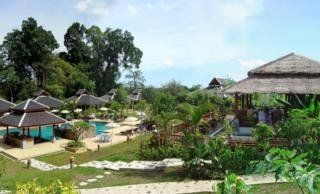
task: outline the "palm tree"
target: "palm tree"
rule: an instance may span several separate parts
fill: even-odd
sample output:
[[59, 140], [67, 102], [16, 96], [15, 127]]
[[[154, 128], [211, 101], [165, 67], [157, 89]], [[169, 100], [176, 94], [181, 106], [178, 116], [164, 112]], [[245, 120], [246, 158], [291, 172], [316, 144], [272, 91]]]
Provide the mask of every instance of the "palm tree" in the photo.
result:
[[198, 106], [194, 106], [187, 103], [182, 103], [177, 107], [179, 117], [187, 126], [191, 127], [191, 130], [198, 130], [200, 125], [203, 125], [210, 126], [208, 122], [203, 119], [203, 116], [209, 111], [214, 109], [214, 108], [213, 104], [209, 103], [205, 103]]

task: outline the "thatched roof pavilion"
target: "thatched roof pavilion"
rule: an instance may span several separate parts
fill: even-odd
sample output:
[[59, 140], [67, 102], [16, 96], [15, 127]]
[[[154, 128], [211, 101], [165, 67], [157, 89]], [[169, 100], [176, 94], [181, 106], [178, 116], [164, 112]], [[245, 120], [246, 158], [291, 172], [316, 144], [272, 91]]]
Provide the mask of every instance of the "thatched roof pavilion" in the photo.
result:
[[140, 89], [136, 89], [132, 92], [133, 93], [128, 96], [128, 98], [132, 101], [137, 101], [142, 100], [142, 90]]
[[12, 126], [20, 128], [24, 128], [31, 127], [46, 125], [53, 125], [63, 123], [65, 122], [65, 120], [47, 111], [49, 107], [38, 102], [34, 100], [29, 99], [11, 108], [12, 112], [10, 114], [0, 117], [0, 124], [4, 125], [5, 126]]
[[226, 89], [224, 93], [235, 94], [272, 93], [285, 94], [320, 94], [320, 62], [313, 60], [303, 56], [298, 55], [294, 53], [289, 54], [284, 56], [252, 70], [248, 72], [248, 77], [238, 82], [234, 85]]
[[10, 102], [3, 99], [0, 99], [0, 114], [2, 114], [6, 112], [9, 112], [11, 107], [15, 106], [15, 104]]
[[35, 95], [35, 96], [34, 100], [49, 107], [51, 109], [56, 109], [60, 108], [63, 104], [63, 102], [58, 99], [55, 98], [51, 96], [48, 92], [44, 90], [42, 90], [38, 91]]
[[109, 102], [113, 100], [116, 94], [117, 90], [118, 89], [112, 89], [105, 95], [100, 97], [101, 99], [107, 102]]
[[84, 89], [81, 89], [77, 91], [75, 96], [73, 96], [67, 99], [69, 101], [73, 101], [75, 102], [77, 106], [102, 106], [106, 104], [107, 102], [104, 100], [89, 94], [91, 93]]

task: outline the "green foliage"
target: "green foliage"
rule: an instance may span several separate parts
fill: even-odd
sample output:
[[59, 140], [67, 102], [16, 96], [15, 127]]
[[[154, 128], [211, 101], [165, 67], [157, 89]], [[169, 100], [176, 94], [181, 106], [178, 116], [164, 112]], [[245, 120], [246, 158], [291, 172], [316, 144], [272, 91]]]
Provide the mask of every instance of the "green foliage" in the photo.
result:
[[129, 69], [128, 72], [129, 73], [125, 76], [126, 78], [127, 80], [128, 78], [128, 84], [131, 89], [139, 89], [144, 87], [145, 78], [143, 76], [142, 72], [139, 70], [133, 70]]
[[79, 193], [72, 184], [68, 183], [64, 183], [59, 180], [57, 180], [49, 185], [47, 186], [43, 186], [39, 184], [36, 180], [31, 181], [33, 182], [23, 183], [18, 183], [16, 187], [17, 187], [17, 189], [16, 193], [19, 194], [42, 194], [46, 193], [51, 194], [77, 194]]
[[214, 188], [213, 190], [217, 192], [217, 194], [240, 194], [249, 193], [250, 188], [242, 179], [242, 178], [233, 173], [229, 173], [231, 174], [227, 174], [223, 182], [219, 183], [218, 183], [216, 187], [214, 185], [213, 189]]
[[190, 104], [197, 106], [202, 105], [200, 104], [208, 103], [209, 101], [209, 95], [201, 91], [195, 91], [191, 93], [187, 96], [187, 97], [186, 101]]
[[134, 105], [134, 109], [138, 110], [139, 111], [145, 111], [148, 107], [149, 106], [146, 101], [147, 100], [140, 100], [139, 102]]
[[[289, 112], [289, 116], [286, 121], [282, 124], [281, 129], [279, 132], [282, 137], [286, 137], [288, 138], [296, 144], [301, 144], [301, 139], [302, 141], [305, 137], [307, 133], [310, 128], [315, 128], [317, 123], [319, 123], [313, 118], [309, 117], [307, 111], [304, 109], [294, 109]], [[319, 124], [318, 127], [320, 127]]]
[[168, 93], [172, 95], [173, 96], [178, 95], [176, 94], [182, 93], [188, 91], [186, 86], [183, 86], [180, 82], [173, 80], [171, 81], [170, 81], [164, 85], [162, 87], [162, 92]]
[[155, 118], [153, 118], [157, 126], [161, 129], [167, 130], [169, 127], [170, 122], [177, 118], [177, 115], [175, 113], [169, 112], [165, 113], [163, 112], [155, 116], [153, 117]]
[[65, 53], [65, 60], [69, 61], [71, 63], [75, 64], [84, 72], [88, 69], [85, 68], [81, 68], [78, 66], [81, 66], [81, 62], [88, 62], [89, 60], [89, 56], [90, 52], [89, 51], [89, 47], [85, 44], [86, 32], [86, 27], [77, 22], [75, 22], [68, 28], [66, 33], [64, 36], [64, 44], [67, 50], [67, 53]]
[[134, 45], [134, 38], [130, 32], [119, 29], [115, 29], [107, 28], [103, 32], [98, 26], [92, 26], [86, 30], [86, 39], [87, 45], [90, 45], [90, 70], [89, 74], [92, 76], [93, 80], [96, 84], [96, 93], [100, 96], [105, 94], [110, 89], [115, 87], [115, 81], [119, 80], [120, 74], [120, 69], [123, 68], [125, 69], [138, 68], [143, 54], [141, 50]]
[[274, 131], [272, 127], [264, 123], [258, 123], [254, 129], [253, 130], [253, 137], [254, 141], [260, 144], [264, 144], [269, 142], [273, 137], [274, 135]]
[[144, 87], [142, 90], [142, 95], [143, 99], [145, 99], [147, 103], [152, 104], [154, 103], [156, 96], [158, 96], [160, 93], [160, 89], [156, 88], [152, 86], [147, 86], [149, 87]]
[[194, 106], [187, 103], [182, 103], [184, 104], [180, 104], [177, 108], [177, 111], [180, 119], [186, 123], [187, 125], [192, 127], [192, 129], [198, 129], [201, 122], [203, 125], [205, 122], [203, 119], [204, 114], [208, 113], [210, 110], [214, 110], [214, 106], [212, 104], [208, 103], [204, 103], [198, 106]]
[[81, 145], [77, 143], [80, 142], [82, 138], [82, 136], [83, 134], [91, 129], [90, 124], [88, 122], [84, 122], [82, 121], [80, 122], [76, 122], [72, 128], [71, 127], [72, 134], [73, 132], [74, 137], [73, 139], [75, 143], [74, 145]]
[[172, 144], [173, 145], [169, 145], [157, 147], [151, 147], [145, 148], [140, 150], [139, 155], [141, 159], [148, 160], [162, 160], [168, 158], [178, 158], [183, 157], [184, 154], [185, 156], [186, 151], [185, 147], [180, 145]]
[[158, 114], [162, 112], [173, 112], [175, 110], [176, 102], [174, 96], [173, 96], [170, 94], [166, 93], [162, 93], [157, 96], [156, 97], [154, 103], [152, 105], [153, 114]]
[[114, 98], [114, 102], [115, 101], [124, 106], [127, 106], [129, 103], [128, 94], [124, 87], [120, 87], [122, 86], [118, 87], [116, 94]]
[[69, 97], [73, 95], [79, 89], [85, 88], [89, 91], [93, 91], [95, 88], [95, 84], [90, 80], [89, 79], [87, 75], [81, 72], [76, 68], [74, 67], [69, 63], [59, 58], [55, 57], [54, 56], [48, 64], [48, 67], [50, 67], [50, 75], [49, 75], [47, 88], [48, 92], [54, 96], [59, 97]]
[[185, 167], [187, 171], [189, 176], [193, 178], [221, 178], [226, 171], [237, 173], [241, 174], [246, 172], [250, 165], [250, 162], [256, 160], [264, 158], [258, 149], [259, 148], [251, 147], [237, 147], [233, 149], [230, 147], [224, 144], [223, 140], [218, 139], [206, 140], [202, 138], [196, 137], [198, 138], [189, 138], [189, 142], [187, 147], [187, 151], [183, 158], [185, 162]]
[[38, 26], [37, 22], [34, 18], [30, 18], [22, 21], [21, 29], [16, 29], [6, 35], [2, 45], [4, 55], [5, 53], [6, 60], [8, 60], [20, 78], [27, 78], [31, 80], [32, 71], [34, 71], [39, 86], [45, 86], [46, 81], [49, 74], [50, 73], [46, 67], [46, 62], [49, 57], [54, 49], [58, 48], [58, 44], [51, 31], [45, 30], [42, 26]]
[[319, 193], [320, 189], [320, 166], [313, 164], [309, 163], [307, 159], [307, 153], [305, 153], [298, 155], [296, 150], [289, 150], [274, 148], [269, 151], [269, 154], [265, 155], [265, 160], [258, 163], [256, 167], [256, 172], [264, 173], [269, 172], [274, 172], [275, 174], [276, 182], [282, 178], [288, 181], [293, 182], [299, 187], [302, 193], [305, 193], [305, 189], [310, 193]]

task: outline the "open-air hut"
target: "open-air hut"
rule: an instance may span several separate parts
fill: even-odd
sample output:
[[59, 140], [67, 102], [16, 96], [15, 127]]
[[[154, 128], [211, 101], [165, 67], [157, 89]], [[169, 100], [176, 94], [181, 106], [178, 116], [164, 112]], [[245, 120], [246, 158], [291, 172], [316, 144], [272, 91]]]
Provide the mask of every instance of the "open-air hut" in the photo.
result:
[[59, 109], [63, 104], [63, 102], [58, 99], [55, 98], [51, 96], [48, 92], [44, 90], [42, 90], [38, 91], [35, 95], [34, 100], [49, 107], [51, 109]]
[[[49, 107], [29, 98], [28, 100], [24, 101], [17, 105], [11, 108], [10, 114], [0, 117], [0, 124], [7, 127], [7, 132], [5, 137], [5, 141], [10, 144], [23, 147], [28, 147], [28, 145], [33, 145], [34, 141], [34, 137], [30, 137], [30, 128], [39, 127], [38, 139], [41, 141], [41, 126], [53, 125], [53, 129], [57, 125], [65, 122], [65, 120], [47, 111]], [[22, 135], [16, 134], [10, 134], [9, 126], [10, 126], [22, 129]], [[24, 133], [27, 129], [27, 135]], [[54, 137], [54, 133], [52, 130], [53, 135]]]
[[67, 99], [69, 101], [73, 101], [76, 103], [77, 107], [81, 108], [92, 107], [100, 107], [106, 104], [107, 102], [104, 100], [94, 96], [90, 94], [87, 90], [83, 89], [81, 89], [76, 92], [76, 95], [73, 96]]
[[101, 99], [107, 102], [111, 102], [114, 98], [116, 94], [117, 90], [118, 89], [112, 89], [105, 95], [100, 97]]
[[319, 62], [294, 53], [291, 53], [268, 63], [267, 63], [248, 72], [248, 77], [238, 82], [225, 90], [224, 92], [228, 94], [235, 94], [235, 106], [239, 117], [239, 109], [245, 109], [252, 106], [252, 94], [284, 94], [287, 100], [303, 97], [307, 95], [315, 95], [320, 94], [320, 64]]
[[15, 106], [15, 104], [10, 102], [3, 99], [0, 99], [0, 115], [5, 114], [3, 113], [9, 112], [11, 107]]
[[140, 89], [135, 89], [128, 97], [131, 101], [136, 102], [140, 100], [142, 100], [142, 90]]

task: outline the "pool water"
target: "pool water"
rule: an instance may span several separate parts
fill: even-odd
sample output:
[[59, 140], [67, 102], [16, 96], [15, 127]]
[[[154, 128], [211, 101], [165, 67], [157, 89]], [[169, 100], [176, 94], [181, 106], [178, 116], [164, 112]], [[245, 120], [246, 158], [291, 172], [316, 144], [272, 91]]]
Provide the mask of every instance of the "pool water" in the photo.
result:
[[[105, 131], [108, 130], [108, 127], [104, 126], [108, 123], [105, 122], [89, 121], [89, 124], [95, 127], [96, 133], [97, 136]], [[41, 129], [41, 136], [43, 139], [50, 140], [53, 138], [53, 129], [51, 125], [47, 125], [49, 126], [42, 126]], [[34, 137], [38, 137], [39, 133], [39, 132], [38, 128], [34, 128], [30, 129], [30, 136]], [[10, 128], [8, 133], [17, 132], [20, 134], [22, 134], [22, 129], [16, 128]], [[0, 136], [2, 136], [6, 134], [6, 130], [0, 130]], [[27, 130], [25, 132], [27, 135]]]

